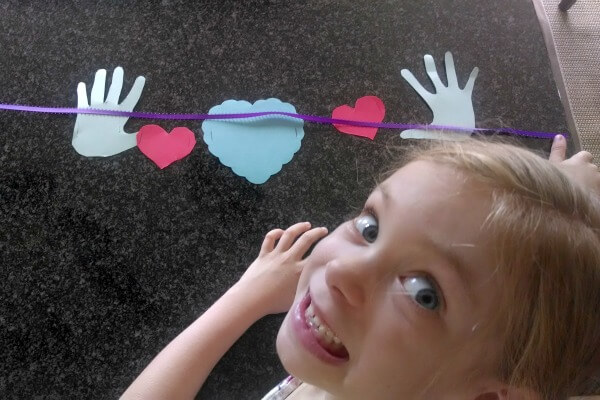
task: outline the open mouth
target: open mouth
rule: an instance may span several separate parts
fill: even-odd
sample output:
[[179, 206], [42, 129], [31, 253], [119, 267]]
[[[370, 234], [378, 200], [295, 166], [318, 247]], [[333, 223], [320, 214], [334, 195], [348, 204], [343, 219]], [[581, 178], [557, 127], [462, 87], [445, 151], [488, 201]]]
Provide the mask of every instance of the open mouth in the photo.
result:
[[340, 340], [335, 334], [315, 313], [311, 302], [306, 309], [304, 315], [306, 324], [311, 328], [313, 334], [321, 346], [329, 353], [335, 357], [347, 359], [348, 358], [348, 354], [347, 350]]
[[294, 321], [299, 338], [304, 347], [321, 360], [333, 364], [339, 364], [348, 361], [349, 357], [349, 353], [340, 339], [330, 327], [325, 322], [313, 305], [308, 292], [298, 305], [296, 309]]

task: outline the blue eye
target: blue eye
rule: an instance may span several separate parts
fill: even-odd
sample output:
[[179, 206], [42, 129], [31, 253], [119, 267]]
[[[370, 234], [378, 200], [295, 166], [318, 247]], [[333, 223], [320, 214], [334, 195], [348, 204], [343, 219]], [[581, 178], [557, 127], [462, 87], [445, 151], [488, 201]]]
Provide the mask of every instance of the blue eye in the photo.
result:
[[378, 224], [376, 219], [370, 214], [366, 214], [357, 218], [354, 223], [357, 230], [363, 237], [367, 242], [372, 243], [377, 239], [378, 233]]
[[436, 310], [439, 308], [440, 302], [436, 287], [428, 278], [422, 276], [408, 277], [401, 282], [408, 295], [412, 297], [417, 304], [422, 307], [429, 310]]

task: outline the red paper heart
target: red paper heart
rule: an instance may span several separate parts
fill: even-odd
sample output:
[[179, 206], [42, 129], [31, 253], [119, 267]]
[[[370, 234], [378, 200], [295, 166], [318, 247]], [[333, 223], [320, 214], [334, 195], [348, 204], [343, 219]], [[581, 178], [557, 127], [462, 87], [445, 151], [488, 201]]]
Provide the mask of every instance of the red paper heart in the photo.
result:
[[167, 133], [163, 128], [157, 125], [146, 125], [141, 128], [136, 137], [138, 148], [161, 169], [163, 169], [172, 163], [189, 155], [193, 149], [196, 143], [195, 135], [191, 130], [185, 127], [178, 127], [173, 129], [171, 133]]
[[[383, 121], [385, 114], [385, 107], [382, 100], [375, 96], [364, 96], [357, 100], [354, 108], [347, 105], [340, 106], [334, 109], [332, 114], [332, 118], [337, 119], [342, 119], [358, 121], [379, 122]], [[342, 132], [358, 136], [367, 137], [373, 140], [377, 132], [377, 128], [353, 126], [340, 124], [334, 124], [335, 128]]]

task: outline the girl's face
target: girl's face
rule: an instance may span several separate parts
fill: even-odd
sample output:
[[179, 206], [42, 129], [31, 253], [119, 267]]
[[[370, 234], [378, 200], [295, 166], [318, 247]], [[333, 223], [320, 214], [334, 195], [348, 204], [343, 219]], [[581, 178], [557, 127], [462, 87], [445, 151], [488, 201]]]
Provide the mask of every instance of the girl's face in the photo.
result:
[[485, 391], [498, 344], [475, 334], [478, 323], [494, 312], [494, 302], [499, 293], [493, 275], [491, 236], [482, 226], [490, 210], [491, 192], [485, 186], [471, 182], [452, 168], [418, 160], [402, 168], [373, 191], [359, 217], [344, 223], [318, 243], [308, 258], [298, 284], [295, 300], [280, 329], [277, 339], [277, 350], [284, 367], [293, 375], [344, 399], [474, 398]]

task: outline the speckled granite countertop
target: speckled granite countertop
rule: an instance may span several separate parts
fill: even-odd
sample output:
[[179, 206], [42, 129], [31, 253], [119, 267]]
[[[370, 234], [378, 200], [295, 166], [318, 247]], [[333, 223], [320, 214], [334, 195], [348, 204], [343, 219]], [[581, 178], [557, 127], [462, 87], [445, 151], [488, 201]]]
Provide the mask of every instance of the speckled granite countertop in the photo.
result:
[[[386, 164], [385, 147], [402, 142], [393, 131], [381, 132], [373, 142], [337, 133], [330, 126], [306, 125], [301, 151], [264, 185], [252, 185], [220, 164], [201, 141], [199, 123], [158, 122], [168, 130], [178, 125], [189, 126], [199, 138], [195, 151], [187, 158], [161, 171], [135, 148], [105, 160], [80, 157], [70, 145], [74, 117], [0, 112], [0, 349], [0, 399], [105, 399], [117, 397], [159, 350], [224, 292], [256, 256], [263, 234], [273, 227], [283, 227], [304, 219], [333, 228], [360, 207], [381, 168]], [[400, 68], [410, 68], [423, 83], [426, 79], [421, 56], [431, 52], [439, 63], [447, 49], [453, 51], [461, 85], [475, 65], [481, 69], [473, 94], [477, 123], [552, 131], [567, 130], [533, 7], [527, 0], [486, 0], [352, 1], [342, 0], [280, 1], [72, 1], [5, 1], [0, 4], [0, 102], [64, 106], [76, 106], [76, 83], [84, 80], [90, 88], [96, 68], [124, 67], [127, 91], [136, 75], [144, 75], [148, 82], [136, 110], [175, 112], [203, 112], [229, 98], [255, 100], [272, 96], [291, 103], [303, 114], [329, 115], [333, 108], [368, 94], [380, 96], [387, 106], [386, 121], [431, 122], [431, 112], [400, 76]], [[275, 354], [274, 339], [281, 317], [275, 316], [259, 321], [231, 350], [213, 372], [199, 396], [204, 399], [258, 399], [285, 376]], [[526, 140], [528, 146], [548, 151], [549, 140]], [[130, 120], [127, 127], [132, 132], [149, 121]]]

